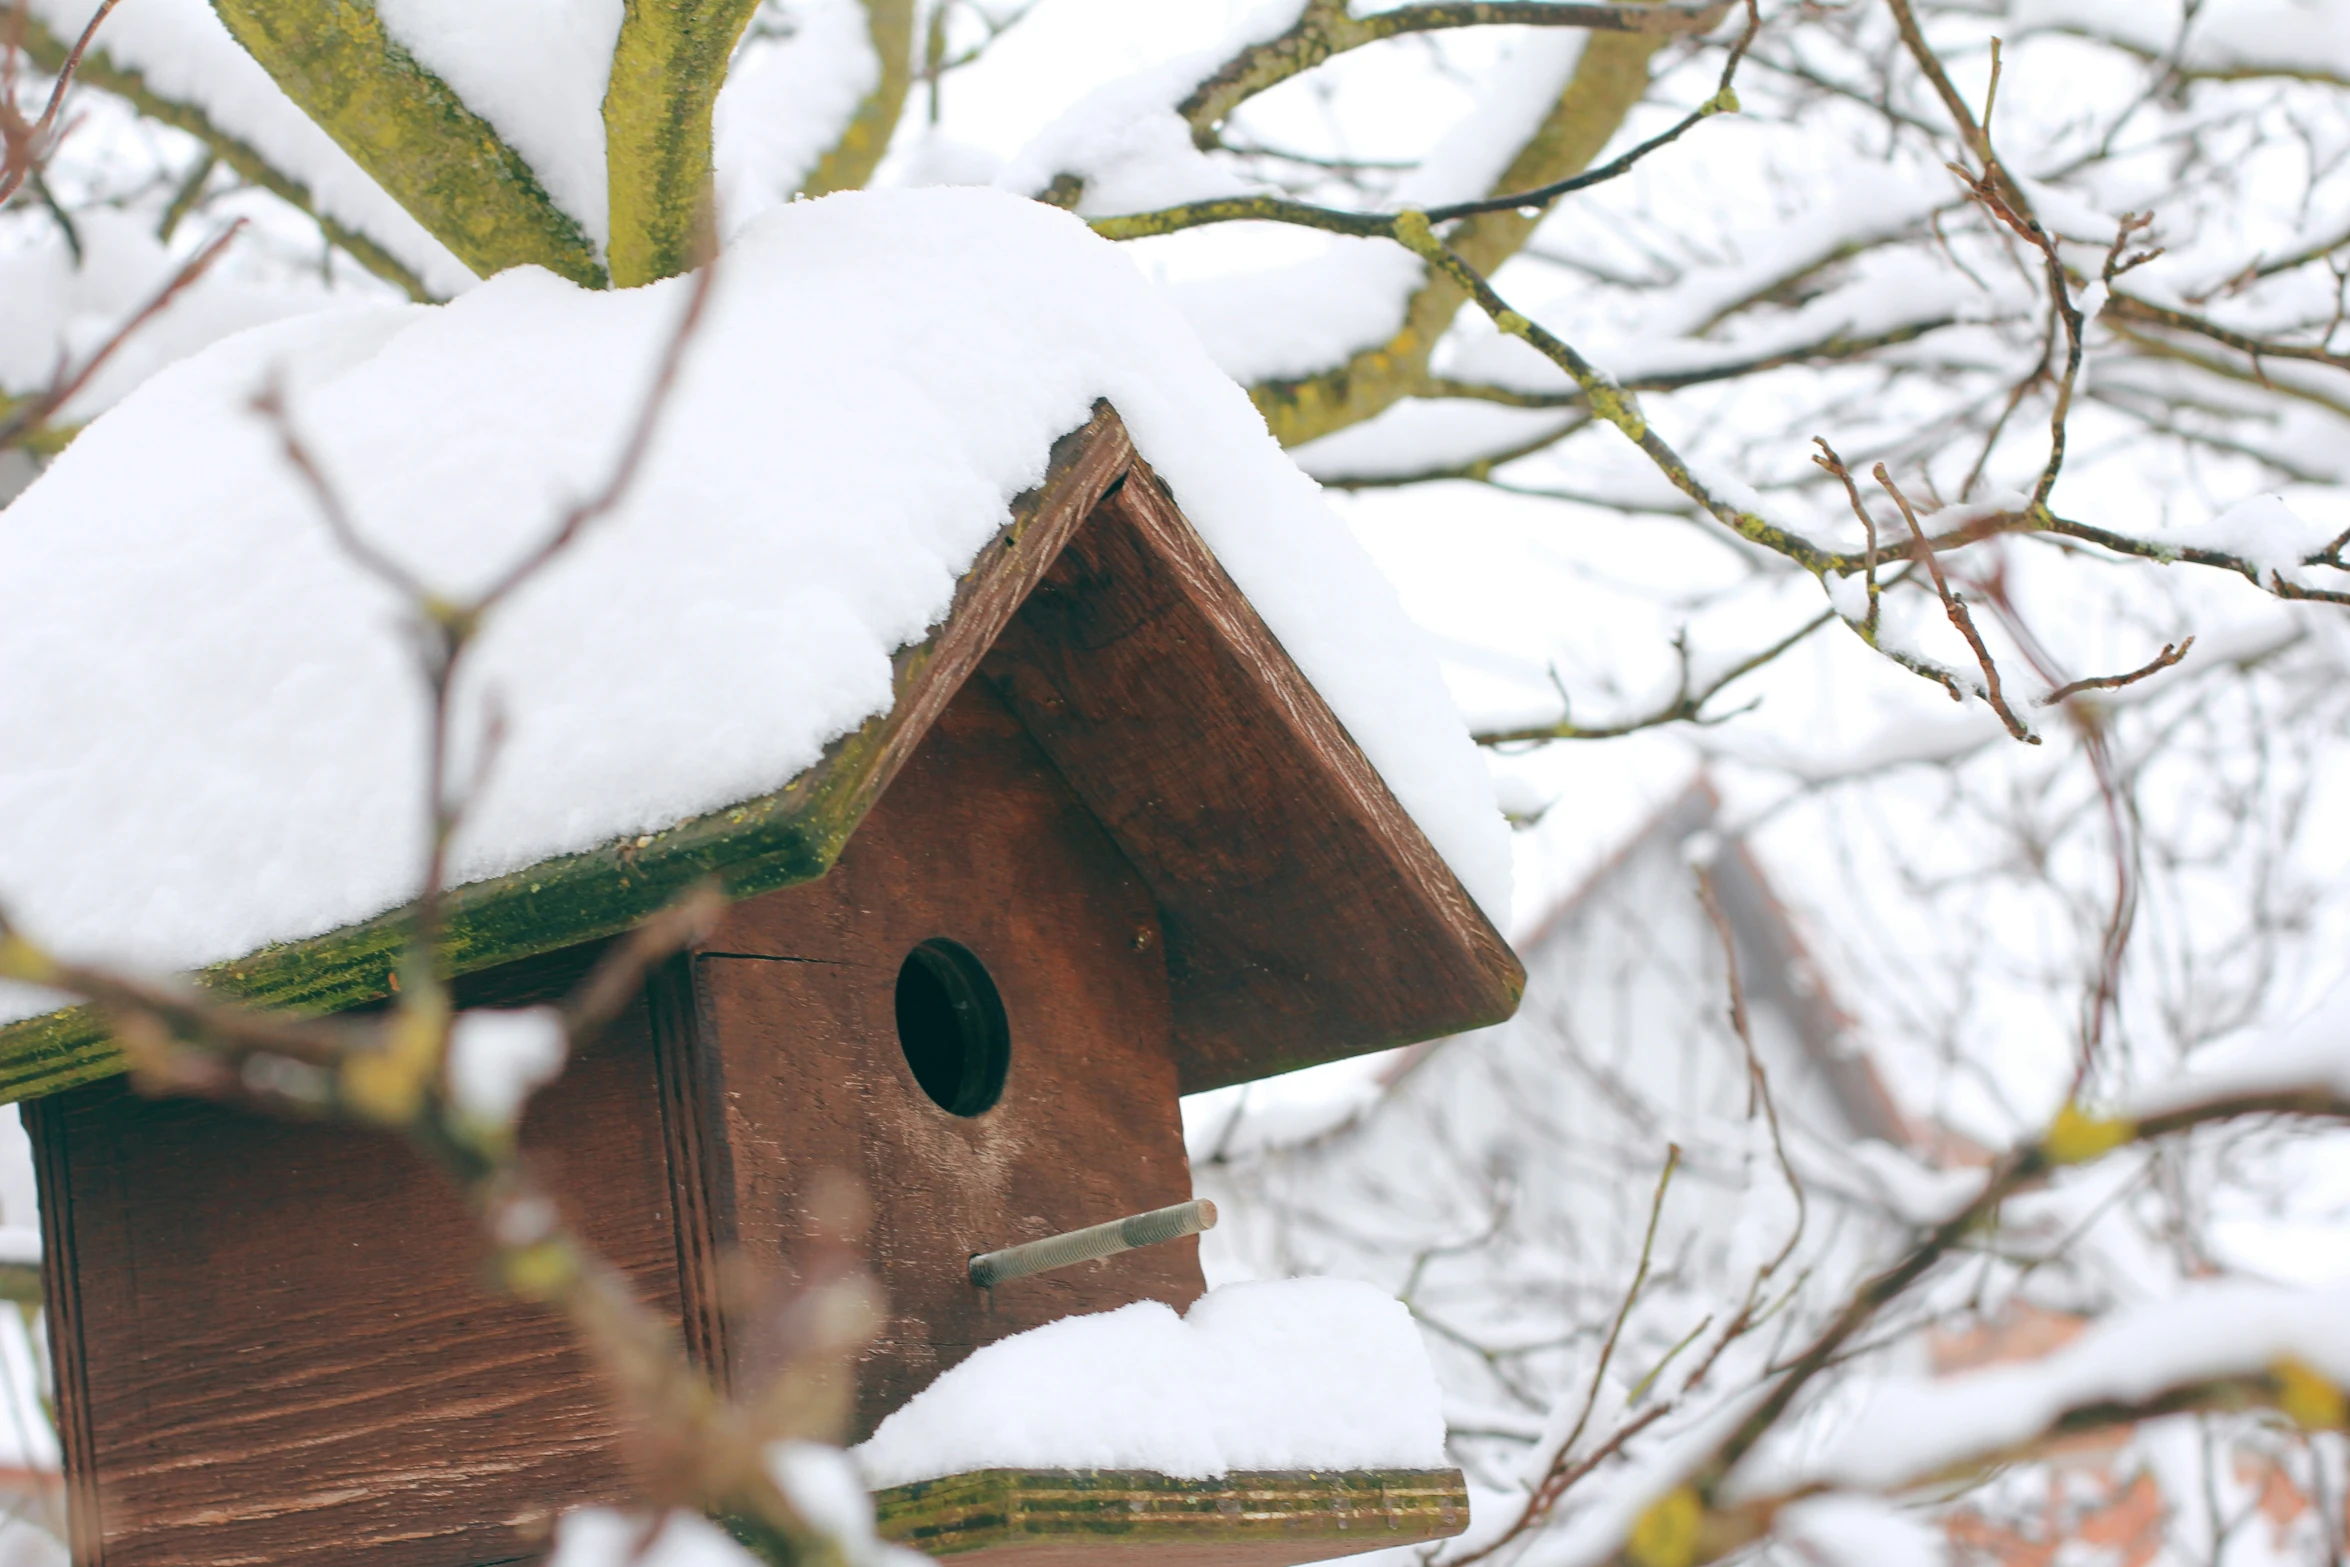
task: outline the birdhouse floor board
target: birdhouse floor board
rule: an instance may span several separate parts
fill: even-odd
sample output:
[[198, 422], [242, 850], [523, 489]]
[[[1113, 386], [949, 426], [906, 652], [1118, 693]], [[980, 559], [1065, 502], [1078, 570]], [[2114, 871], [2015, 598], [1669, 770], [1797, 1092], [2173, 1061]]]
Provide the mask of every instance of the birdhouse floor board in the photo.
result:
[[1115, 1548], [1124, 1560], [1160, 1567], [1272, 1567], [1451, 1537], [1469, 1522], [1465, 1483], [1460, 1471], [1255, 1472], [1198, 1480], [1120, 1471], [1028, 1471], [1007, 1469], [971, 1473], [891, 1488], [875, 1497], [881, 1536], [933, 1556], [982, 1559], [990, 1567], [1066, 1564]]

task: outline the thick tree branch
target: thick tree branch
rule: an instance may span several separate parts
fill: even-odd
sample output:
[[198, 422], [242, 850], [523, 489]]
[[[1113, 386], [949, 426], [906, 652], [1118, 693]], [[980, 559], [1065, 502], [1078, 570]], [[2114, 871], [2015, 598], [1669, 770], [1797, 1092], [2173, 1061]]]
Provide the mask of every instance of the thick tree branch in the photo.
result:
[[866, 96], [836, 143], [826, 151], [803, 191], [812, 197], [865, 186], [886, 151], [901, 117], [913, 78], [914, 0], [865, 0], [869, 40], [879, 62], [879, 79], [874, 89]]
[[1413, 33], [1493, 25], [1560, 26], [1661, 37], [1706, 31], [1726, 12], [1731, 0], [1662, 0], [1658, 3], [1579, 4], [1560, 0], [1439, 0], [1435, 3], [1408, 4], [1363, 17], [1351, 15], [1348, 0], [1310, 0], [1297, 22], [1278, 36], [1242, 50], [1205, 80], [1177, 106], [1203, 151], [1218, 145], [1218, 128], [1241, 103], [1336, 56], [1368, 44]]
[[711, 220], [713, 108], [732, 53], [757, 6], [757, 0], [628, 0], [603, 105], [610, 217], [607, 258], [612, 284], [626, 288], [681, 273], [693, 266], [704, 248], [699, 230]]
[[[1345, 363], [1313, 376], [1264, 382], [1251, 388], [1251, 396], [1279, 440], [1291, 446], [1360, 422], [1418, 390], [1433, 351], [1468, 296], [1456, 280], [1438, 270], [1408, 301], [1400, 327], [1386, 342], [1353, 354]], [[1498, 194], [1540, 187], [1585, 170], [1618, 130], [1649, 87], [1649, 61], [1663, 40], [1658, 34], [1602, 33], [1589, 38], [1566, 89], [1545, 120], [1492, 187]], [[1525, 245], [1541, 218], [1514, 208], [1467, 219], [1448, 236], [1451, 247], [1475, 269], [1489, 274]]]
[[586, 286], [603, 287], [606, 272], [580, 223], [556, 206], [529, 165], [449, 88], [389, 36], [374, 7], [327, 0], [215, 0], [214, 9], [228, 29], [283, 89], [374, 179], [477, 274], [487, 276], [519, 264], [537, 264]]

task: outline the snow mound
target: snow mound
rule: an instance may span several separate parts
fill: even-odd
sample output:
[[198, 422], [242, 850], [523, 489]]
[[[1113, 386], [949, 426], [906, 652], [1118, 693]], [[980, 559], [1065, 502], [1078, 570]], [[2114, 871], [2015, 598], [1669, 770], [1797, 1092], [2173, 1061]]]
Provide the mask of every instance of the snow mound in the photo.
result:
[[1197, 1480], [1239, 1471], [1449, 1468], [1439, 1393], [1416, 1327], [1404, 1306], [1367, 1284], [1337, 1279], [1296, 1279], [1224, 1286], [1204, 1296], [1181, 1317], [1163, 1303], [1142, 1302], [1104, 1313], [1067, 1318], [989, 1345], [939, 1377], [852, 1453], [875, 1489], [990, 1468], [1138, 1470]]
[[[785, 206], [749, 227], [731, 249], [661, 431], [630, 500], [503, 607], [476, 647], [457, 695], [461, 750], [501, 711], [506, 735], [453, 858], [458, 880], [486, 878], [773, 792], [891, 700], [890, 652], [922, 638], [1018, 493], [1041, 480], [1050, 446], [1107, 396], [1218, 557], [1473, 895], [1499, 921], [1508, 907], [1508, 840], [1487, 772], [1392, 588], [1133, 263], [1066, 214], [983, 189], [863, 192]], [[684, 297], [685, 280], [602, 294], [523, 267], [441, 306], [377, 306], [312, 314], [231, 337], [158, 375], [90, 427], [0, 521], [0, 895], [24, 927], [68, 952], [185, 970], [368, 919], [409, 899], [422, 857], [424, 704], [399, 601], [341, 553], [248, 401], [274, 375], [362, 533], [446, 593], [474, 592], [542, 539], [564, 502], [600, 487]], [[0, 1017], [56, 1004], [21, 990], [0, 998]]]

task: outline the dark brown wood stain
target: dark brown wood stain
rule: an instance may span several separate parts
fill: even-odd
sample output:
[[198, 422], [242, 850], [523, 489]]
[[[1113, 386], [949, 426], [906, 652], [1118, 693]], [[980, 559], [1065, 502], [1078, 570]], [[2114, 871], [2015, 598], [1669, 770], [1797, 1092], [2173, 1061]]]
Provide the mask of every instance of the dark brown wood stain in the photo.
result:
[[[1174, 1242], [980, 1292], [966, 1278], [970, 1254], [1188, 1199], [1158, 915], [1148, 890], [1002, 704], [977, 685], [966, 687], [824, 881], [736, 906], [696, 962], [715, 1039], [732, 1173], [720, 1230], [752, 1262], [789, 1270], [806, 1184], [828, 1169], [855, 1176], [874, 1207], [873, 1265], [889, 1298], [890, 1324], [863, 1364], [854, 1438], [978, 1345], [1059, 1317], [1153, 1298], [1184, 1307], [1202, 1291], [1195, 1240]], [[999, 987], [1011, 1030], [1011, 1067], [1001, 1102], [975, 1118], [947, 1114], [918, 1087], [896, 1040], [894, 990], [899, 966], [916, 943], [943, 935], [975, 953]]]
[[[272, 1122], [194, 1102], [142, 1100], [117, 1080], [77, 1089], [34, 1106], [51, 1274], [75, 1280], [51, 1309], [65, 1398], [69, 1469], [101, 1525], [76, 1539], [78, 1559], [120, 1567], [173, 1563], [344, 1562], [426, 1567], [509, 1559], [533, 1550], [528, 1523], [551, 1504], [626, 1495], [616, 1421], [557, 1319], [536, 1308], [495, 1298], [483, 1287], [478, 1229], [454, 1187], [393, 1138], [352, 1128]], [[642, 1006], [534, 1105], [524, 1142], [588, 1234], [663, 1312], [678, 1312], [677, 1236], [647, 1023]]]
[[1182, 1092], [1190, 1093], [1343, 1056], [1498, 1022], [1514, 1010], [1525, 979], [1520, 964], [1140, 460], [1122, 485], [1098, 505], [980, 667], [1133, 864], [1156, 898], [1166, 925]]

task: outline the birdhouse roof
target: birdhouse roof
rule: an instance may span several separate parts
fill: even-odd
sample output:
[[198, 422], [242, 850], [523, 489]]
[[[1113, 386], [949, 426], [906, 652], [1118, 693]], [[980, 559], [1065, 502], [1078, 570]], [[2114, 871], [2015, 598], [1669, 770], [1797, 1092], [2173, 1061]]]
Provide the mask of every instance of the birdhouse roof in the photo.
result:
[[[1490, 922], [1507, 900], [1507, 843], [1488, 778], [1395, 594], [1178, 319], [1123, 256], [1062, 213], [984, 191], [843, 195], [774, 212], [731, 246], [640, 475], [624, 501], [496, 612], [458, 682], [458, 765], [485, 779], [455, 845], [451, 953], [461, 972], [612, 934], [711, 873], [742, 896], [822, 875], [960, 683], [976, 671], [1002, 691], [1161, 900], [1186, 1090], [1492, 1021], [1511, 1009], [1523, 976]], [[326, 1011], [383, 995], [423, 860], [426, 714], [406, 605], [340, 546], [251, 398], [273, 380], [360, 536], [455, 599], [481, 589], [605, 479], [690, 283], [600, 294], [521, 268], [441, 306], [383, 305], [322, 313], [240, 334], [158, 376], [93, 425], [0, 520], [0, 901], [30, 934], [74, 955], [183, 971], [255, 999]], [[19, 986], [1, 992], [0, 1097], [25, 1097], [120, 1069], [99, 1024]]]

